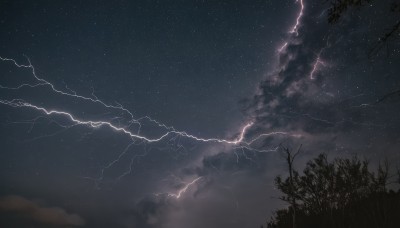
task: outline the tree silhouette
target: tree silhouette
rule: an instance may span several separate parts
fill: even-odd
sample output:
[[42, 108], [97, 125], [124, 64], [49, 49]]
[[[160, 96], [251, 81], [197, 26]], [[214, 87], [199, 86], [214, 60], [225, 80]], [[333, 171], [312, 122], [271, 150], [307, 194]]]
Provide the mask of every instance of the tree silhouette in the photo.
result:
[[285, 147], [281, 145], [280, 148], [284, 151], [285, 157], [288, 167], [289, 176], [286, 180], [282, 181], [281, 177], [279, 176], [275, 178], [275, 181], [276, 185], [280, 191], [282, 191], [285, 195], [280, 198], [280, 199], [289, 203], [290, 203], [292, 211], [291, 210], [292, 218], [292, 228], [296, 228], [296, 212], [297, 204], [296, 199], [298, 199], [299, 198], [297, 190], [298, 189], [299, 189], [298, 183], [300, 182], [298, 180], [299, 176], [298, 172], [294, 170], [293, 164], [294, 160], [299, 153], [301, 148], [301, 144], [300, 146], [296, 153], [292, 153], [292, 151], [287, 147]]
[[369, 170], [369, 164], [367, 160], [362, 161], [356, 156], [349, 158], [337, 158], [330, 162], [325, 154], [321, 154], [314, 159], [308, 162], [301, 175], [293, 169], [293, 162], [295, 157], [286, 147], [284, 149], [289, 170], [289, 174], [284, 180], [281, 176], [276, 177], [275, 182], [276, 187], [280, 190], [283, 195], [281, 199], [289, 203], [289, 208], [277, 210], [267, 225], [269, 228], [310, 227], [400, 227], [400, 191], [396, 192], [387, 188], [389, 177], [389, 165], [387, 161], [377, 166], [376, 173]]

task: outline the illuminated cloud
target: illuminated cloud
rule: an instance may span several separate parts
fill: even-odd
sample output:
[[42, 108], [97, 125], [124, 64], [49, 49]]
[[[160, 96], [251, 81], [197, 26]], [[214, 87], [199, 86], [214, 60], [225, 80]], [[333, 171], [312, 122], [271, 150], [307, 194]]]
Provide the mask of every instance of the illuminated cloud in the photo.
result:
[[48, 225], [63, 226], [81, 226], [85, 225], [85, 220], [77, 214], [71, 214], [66, 212], [63, 208], [57, 207], [48, 207], [42, 206], [35, 202], [27, 199], [23, 197], [15, 195], [11, 195], [0, 198], [0, 210], [4, 213], [9, 213], [16, 214], [20, 216], [25, 219], [31, 219], [42, 224]]

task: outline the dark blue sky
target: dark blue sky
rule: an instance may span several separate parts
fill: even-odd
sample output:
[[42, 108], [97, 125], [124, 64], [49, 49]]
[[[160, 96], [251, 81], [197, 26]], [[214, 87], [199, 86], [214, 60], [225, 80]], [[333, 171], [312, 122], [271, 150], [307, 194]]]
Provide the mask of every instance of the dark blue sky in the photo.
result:
[[[398, 148], [400, 124], [398, 98], [393, 96], [378, 103], [374, 103], [386, 94], [399, 89], [398, 73], [400, 64], [398, 40], [393, 40], [375, 56], [368, 58], [368, 51], [396, 20], [397, 14], [391, 14], [387, 3], [375, 3], [346, 13], [337, 24], [327, 24], [327, 10], [330, 4], [313, 1], [256, 1], [0, 1], [0, 146], [0, 227], [132, 227], [175, 228], [258, 227], [282, 204], [273, 185], [274, 175], [285, 173], [284, 162], [277, 147], [280, 143], [295, 148], [302, 143], [304, 150], [297, 163], [299, 168], [313, 155], [324, 152], [331, 157], [360, 154], [375, 162], [387, 157], [399, 166]], [[167, 134], [158, 142], [149, 142], [139, 137], [155, 139]], [[131, 137], [114, 128], [122, 128], [135, 136]], [[241, 139], [240, 131], [251, 122]], [[48, 114], [43, 110], [64, 112]], [[99, 120], [107, 125], [96, 126]], [[72, 121], [66, 113], [75, 117]]]

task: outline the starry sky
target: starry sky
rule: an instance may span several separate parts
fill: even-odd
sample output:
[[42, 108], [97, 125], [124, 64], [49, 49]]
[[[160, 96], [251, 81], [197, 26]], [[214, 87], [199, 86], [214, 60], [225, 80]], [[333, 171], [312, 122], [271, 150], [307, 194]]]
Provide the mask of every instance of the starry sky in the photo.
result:
[[336, 24], [328, 24], [329, 2], [308, 0], [166, 1], [39, 1], [1, 0], [0, 8], [0, 227], [56, 227], [213, 228], [222, 227], [243, 228], [258, 227], [285, 204], [278, 200], [279, 192], [274, 188], [273, 177], [286, 171], [279, 144], [296, 150], [302, 144], [302, 151], [295, 165], [300, 169], [307, 160], [320, 153], [327, 153], [329, 157], [360, 155], [375, 164], [386, 158], [399, 167], [400, 125], [398, 96], [384, 96], [399, 89], [400, 52], [398, 40], [390, 40], [372, 56], [368, 52], [375, 47], [378, 40], [397, 20], [398, 14], [390, 13], [390, 5], [384, 1], [375, 1], [358, 9], [349, 9]]

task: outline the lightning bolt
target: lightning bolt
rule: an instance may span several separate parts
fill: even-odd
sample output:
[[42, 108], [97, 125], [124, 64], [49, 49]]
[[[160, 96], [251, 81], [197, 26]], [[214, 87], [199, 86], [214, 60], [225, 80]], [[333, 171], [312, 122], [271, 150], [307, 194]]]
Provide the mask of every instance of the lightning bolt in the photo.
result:
[[285, 42], [279, 49], [278, 47], [278, 53], [280, 53], [287, 47], [288, 43], [289, 42]]
[[23, 89], [21, 88], [28, 87], [33, 88], [41, 86], [49, 86], [52, 91], [58, 94], [70, 97], [77, 99], [81, 99], [87, 101], [99, 104], [105, 107], [122, 111], [128, 114], [130, 117], [129, 123], [139, 125], [139, 132], [141, 125], [140, 120], [147, 120], [155, 124], [159, 127], [165, 128], [167, 130], [175, 130], [174, 128], [161, 123], [147, 116], [142, 117], [138, 119], [134, 119], [134, 115], [129, 110], [125, 108], [120, 104], [114, 105], [108, 104], [97, 98], [94, 94], [94, 90], [92, 88], [92, 95], [94, 98], [89, 97], [77, 94], [77, 93], [66, 86], [66, 88], [71, 91], [69, 92], [58, 89], [50, 82], [44, 79], [39, 77], [36, 73], [36, 71], [29, 58], [25, 56], [27, 58], [29, 65], [19, 64], [16, 60], [9, 58], [5, 58], [0, 56], [0, 61], [9, 61], [19, 68], [26, 68], [31, 69], [33, 77], [37, 82], [34, 84], [23, 83], [16, 87], [8, 87], [1, 85], [0, 86], [1, 89], [16, 90]]
[[19, 99], [15, 99], [10, 101], [0, 99], [0, 103], [8, 106], [14, 107], [23, 108], [21, 107], [31, 108], [40, 112], [47, 115], [59, 115], [65, 117], [75, 124], [87, 126], [93, 128], [99, 128], [104, 126], [108, 127], [117, 132], [119, 132], [128, 136], [132, 139], [137, 139], [142, 140], [149, 143], [154, 142], [158, 142], [162, 140], [168, 136], [173, 134], [178, 135], [198, 141], [203, 142], [214, 142], [221, 143], [232, 144], [236, 145], [241, 143], [250, 144], [244, 141], [244, 136], [247, 129], [253, 125], [253, 122], [246, 124], [241, 131], [240, 136], [236, 139], [232, 140], [213, 138], [203, 138], [194, 136], [183, 131], [177, 131], [175, 130], [169, 131], [158, 137], [154, 138], [146, 137], [142, 135], [134, 133], [126, 128], [116, 126], [110, 122], [106, 121], [101, 121], [83, 120], [73, 116], [71, 113], [65, 111], [51, 110], [47, 109], [43, 107], [32, 104]]
[[[300, 25], [301, 19], [303, 15], [303, 13], [305, 6], [303, 2], [303, 0], [296, 0], [296, 4], [299, 1], [301, 6], [300, 11], [296, 18], [296, 22], [289, 31], [289, 34], [296, 34], [294, 35], [298, 36], [298, 29]], [[281, 54], [286, 48], [289, 44], [289, 41], [285, 41], [277, 50], [278, 54]]]
[[[110, 105], [99, 99], [94, 94], [92, 98], [77, 94], [74, 90], [68, 89], [70, 92], [57, 89], [53, 84], [46, 80], [37, 76], [35, 69], [28, 57], [28, 65], [19, 64], [18, 62], [13, 59], [1, 57], [0, 58], [4, 62], [11, 62], [19, 68], [26, 68], [31, 69], [34, 78], [37, 82], [31, 84], [25, 83], [15, 87], [9, 87], [2, 85], [1, 88], [4, 89], [18, 90], [24, 87], [29, 87], [33, 88], [41, 86], [47, 86], [55, 93], [70, 97], [74, 99], [78, 99], [99, 104], [106, 108], [117, 109], [125, 112], [130, 116], [129, 125], [127, 126], [120, 126], [110, 121], [102, 120], [90, 120], [77, 117], [73, 113], [63, 110], [46, 108], [46, 107], [31, 103], [21, 99], [14, 99], [10, 100], [0, 99], [0, 104], [7, 105], [16, 108], [28, 108], [41, 113], [47, 116], [59, 116], [63, 117], [71, 123], [71, 126], [83, 125], [90, 128], [95, 129], [106, 127], [116, 132], [128, 136], [132, 141], [139, 140], [148, 143], [158, 142], [171, 137], [173, 139], [178, 136], [205, 143], [221, 143], [231, 145], [261, 152], [267, 152], [267, 150], [262, 150], [251, 147], [252, 144], [261, 138], [263, 138], [275, 135], [291, 135], [284, 132], [273, 132], [261, 134], [251, 140], [247, 141], [245, 140], [245, 136], [249, 129], [253, 126], [253, 122], [246, 123], [242, 128], [238, 136], [232, 140], [217, 138], [205, 138], [196, 136], [183, 131], [179, 131], [172, 127], [164, 124], [147, 116], [135, 119], [132, 113], [121, 105]], [[165, 130], [162, 134], [156, 137], [148, 137], [140, 133], [141, 122], [145, 120], [148, 121]], [[105, 170], [109, 168], [117, 162], [126, 152], [124, 149], [123, 153], [118, 156], [117, 160], [112, 161], [101, 170], [102, 176]], [[130, 124], [136, 124], [140, 126], [137, 131], [130, 130]], [[62, 126], [66, 128], [70, 126]]]
[[18, 64], [14, 59], [0, 57], [0, 60], [5, 61], [11, 61], [18, 67], [31, 68], [34, 78], [38, 80], [39, 84], [23, 84], [17, 87], [10, 87], [2, 86], [2, 88], [13, 89], [21, 88], [24, 86], [29, 86], [33, 87], [45, 85], [49, 86], [55, 92], [64, 95], [89, 101], [100, 104], [107, 108], [119, 109], [127, 112], [132, 117], [131, 121], [140, 124], [141, 120], [146, 119], [167, 130], [167, 132], [158, 137], [152, 138], [132, 132], [127, 128], [118, 126], [108, 121], [102, 121], [84, 120], [76, 117], [70, 112], [46, 108], [38, 105], [32, 104], [21, 99], [6, 100], [0, 99], [0, 103], [6, 105], [16, 108], [30, 108], [49, 116], [56, 115], [65, 117], [73, 123], [79, 125], [84, 125], [93, 128], [108, 127], [115, 131], [126, 135], [133, 139], [138, 139], [147, 142], [158, 142], [170, 135], [177, 135], [202, 142], [209, 142], [222, 143], [236, 145], [242, 144], [249, 145], [263, 136], [269, 136], [279, 134], [284, 134], [284, 132], [274, 132], [262, 134], [258, 136], [254, 139], [249, 141], [245, 141], [245, 135], [248, 129], [253, 126], [254, 122], [250, 122], [244, 125], [240, 132], [239, 136], [235, 139], [232, 140], [216, 138], [204, 138], [193, 135], [183, 131], [179, 131], [172, 127], [161, 123], [147, 116], [136, 119], [134, 119], [132, 113], [121, 105], [116, 106], [107, 104], [101, 100], [83, 96], [75, 93], [74, 94], [56, 89], [54, 85], [46, 80], [38, 77], [35, 73], [35, 69], [29, 60], [29, 65]]
[[202, 179], [202, 176], [201, 176], [188, 183], [176, 193], [168, 193], [167, 195], [168, 197], [172, 197], [178, 199], [193, 185], [201, 179]]
[[301, 19], [303, 15], [303, 13], [305, 6], [303, 2], [303, 0], [296, 0], [296, 2], [300, 2], [301, 8], [299, 13], [296, 19], [296, 23], [295, 24], [289, 32], [289, 33], [293, 33], [296, 34], [297, 37], [298, 33], [298, 27], [299, 29]]
[[315, 79], [314, 75], [318, 69], [319, 65], [326, 66], [326, 63], [322, 61], [320, 57], [321, 53], [321, 51], [317, 56], [317, 57], [314, 63], [311, 71], [309, 77], [311, 80]]

